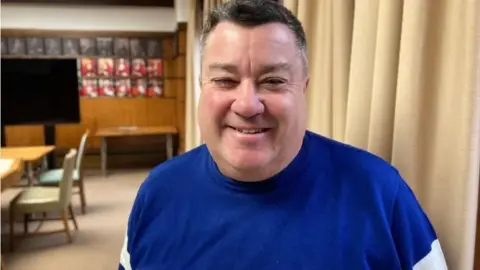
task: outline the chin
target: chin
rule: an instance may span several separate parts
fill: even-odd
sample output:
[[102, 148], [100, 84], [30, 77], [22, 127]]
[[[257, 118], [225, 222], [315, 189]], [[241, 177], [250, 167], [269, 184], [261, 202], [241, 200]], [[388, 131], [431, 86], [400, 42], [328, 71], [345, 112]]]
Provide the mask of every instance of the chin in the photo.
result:
[[241, 149], [243, 150], [230, 151], [228, 161], [231, 165], [233, 167], [239, 170], [250, 170], [262, 168], [266, 166], [271, 160], [272, 156], [268, 150], [258, 150], [260, 149], [253, 150]]

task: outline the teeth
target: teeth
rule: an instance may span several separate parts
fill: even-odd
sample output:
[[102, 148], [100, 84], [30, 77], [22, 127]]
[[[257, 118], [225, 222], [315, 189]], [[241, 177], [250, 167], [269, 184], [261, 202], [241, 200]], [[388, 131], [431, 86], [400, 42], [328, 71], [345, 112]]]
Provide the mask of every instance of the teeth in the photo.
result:
[[247, 134], [252, 134], [259, 133], [263, 131], [263, 129], [259, 129], [261, 128], [257, 129], [236, 129], [237, 131]]

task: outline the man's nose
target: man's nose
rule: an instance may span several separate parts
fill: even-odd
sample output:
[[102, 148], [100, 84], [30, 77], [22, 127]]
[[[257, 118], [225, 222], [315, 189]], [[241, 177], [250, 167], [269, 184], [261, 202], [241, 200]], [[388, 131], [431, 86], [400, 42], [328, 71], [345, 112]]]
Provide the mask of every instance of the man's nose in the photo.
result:
[[235, 100], [231, 107], [232, 111], [243, 117], [248, 118], [253, 117], [264, 112], [265, 109], [263, 104], [258, 95], [257, 88], [255, 84], [251, 82], [245, 81], [240, 84], [235, 91]]

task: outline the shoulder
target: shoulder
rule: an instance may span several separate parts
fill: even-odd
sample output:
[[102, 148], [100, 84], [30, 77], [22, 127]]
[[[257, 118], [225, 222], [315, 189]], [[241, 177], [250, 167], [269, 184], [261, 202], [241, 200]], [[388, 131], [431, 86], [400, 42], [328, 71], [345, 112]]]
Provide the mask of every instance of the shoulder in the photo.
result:
[[312, 139], [313, 148], [323, 149], [320, 154], [326, 156], [327, 161], [335, 174], [347, 175], [351, 175], [359, 181], [372, 181], [371, 184], [384, 185], [391, 185], [396, 186], [401, 183], [397, 182], [401, 179], [398, 171], [393, 165], [380, 157], [372, 153], [362, 149], [313, 133], [309, 133], [309, 135]]
[[206, 169], [203, 165], [205, 160], [209, 155], [208, 149], [204, 144], [198, 147], [164, 162], [152, 169], [146, 178], [141, 184], [137, 193], [134, 204], [138, 205], [138, 209], [161, 210], [156, 208], [166, 204], [173, 199], [181, 195], [185, 192], [185, 187], [191, 187], [192, 179]]
[[313, 142], [312, 148], [319, 149], [313, 152], [322, 152], [327, 158], [319, 159], [330, 165], [332, 181], [348, 190], [349, 196], [353, 197], [356, 203], [363, 205], [370, 211], [379, 211], [384, 218], [388, 221], [390, 233], [393, 239], [399, 260], [406, 268], [418, 270], [429, 269], [447, 269], [441, 248], [434, 229], [429, 219], [412, 190], [394, 166], [381, 158], [364, 150], [315, 134], [310, 134]]
[[137, 251], [139, 243], [143, 240], [144, 233], [149, 226], [157, 217], [167, 202], [181, 193], [186, 181], [202, 167], [200, 166], [194, 166], [201, 160], [209, 156], [206, 146], [202, 145], [188, 152], [166, 161], [155, 167], [141, 184], [133, 203], [128, 219], [127, 230], [124, 243], [121, 252], [119, 269], [133, 269], [138, 263], [138, 257], [134, 251]]
[[340, 187], [341, 192], [349, 192], [351, 202], [361, 202], [366, 208], [370, 209], [380, 211], [384, 217], [391, 221], [392, 212], [399, 189], [404, 183], [404, 181], [395, 167], [379, 157], [369, 152], [353, 146], [321, 136], [317, 134], [311, 133], [311, 147], [316, 150], [312, 151], [313, 160], [309, 162], [317, 163], [316, 167], [324, 166], [328, 173], [332, 185]]
[[176, 183], [187, 180], [189, 175], [190, 176], [203, 169], [200, 164], [209, 156], [208, 148], [204, 145], [201, 145], [187, 152], [168, 160], [158, 165], [152, 169], [148, 176], [142, 184], [141, 189], [147, 189], [149, 190], [158, 188], [162, 186], [170, 184], [174, 182]]
[[199, 161], [209, 155], [206, 146], [202, 145], [190, 151], [166, 161], [153, 168], [147, 177], [141, 184], [138, 190], [131, 210], [129, 228], [134, 230], [145, 226], [158, 215], [166, 205], [185, 194], [186, 187], [190, 187], [191, 179], [202, 169], [202, 165], [196, 166], [203, 161]]

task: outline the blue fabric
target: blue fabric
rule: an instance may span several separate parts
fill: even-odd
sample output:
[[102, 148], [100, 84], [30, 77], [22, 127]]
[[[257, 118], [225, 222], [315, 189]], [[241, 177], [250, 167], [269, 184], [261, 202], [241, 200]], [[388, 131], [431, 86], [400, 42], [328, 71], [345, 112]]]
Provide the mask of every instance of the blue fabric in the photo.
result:
[[164, 163], [155, 168], [141, 186], [133, 206], [128, 224], [127, 239], [122, 262], [124, 269], [199, 269], [276, 269], [410, 269], [430, 252], [432, 242], [436, 240], [435, 232], [407, 184], [402, 179], [397, 170], [376, 156], [307, 131], [300, 153], [285, 170], [267, 181], [256, 183], [242, 183], [226, 178], [221, 175], [207, 149], [204, 145]]

